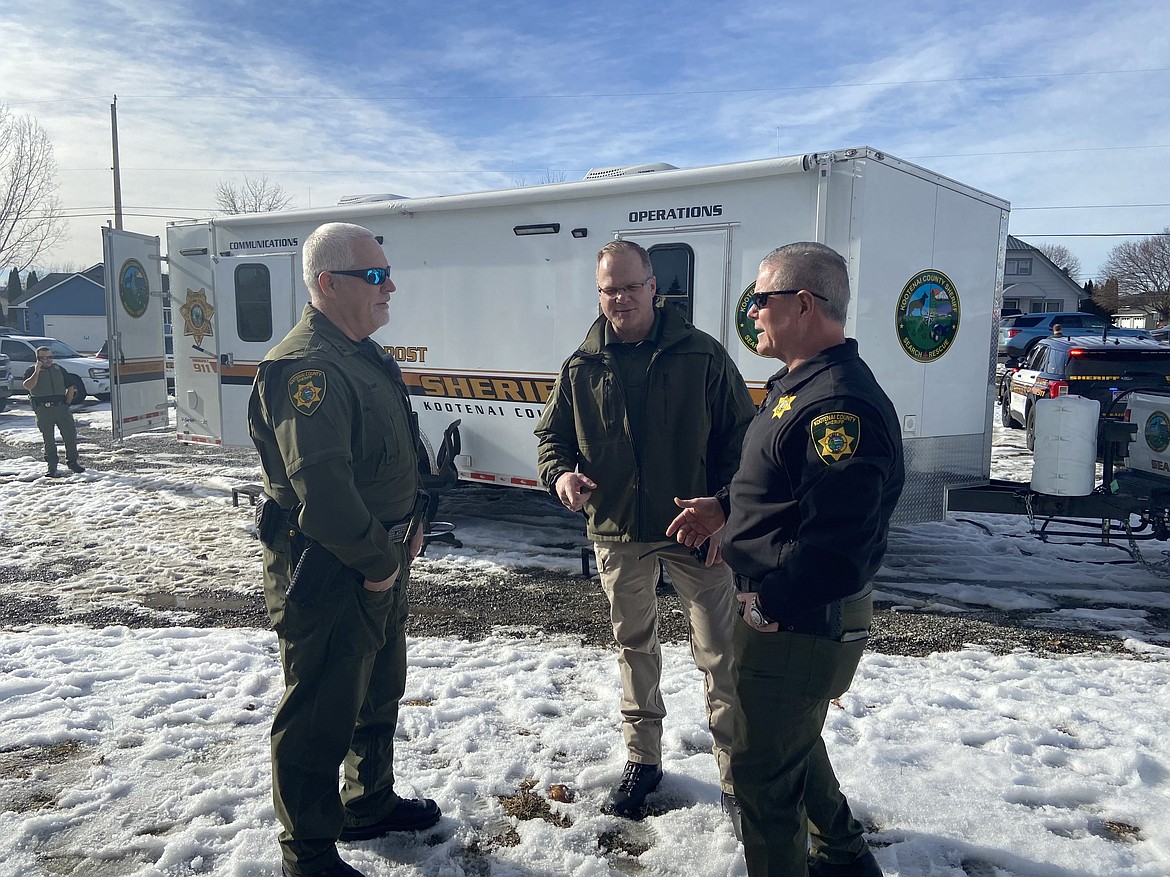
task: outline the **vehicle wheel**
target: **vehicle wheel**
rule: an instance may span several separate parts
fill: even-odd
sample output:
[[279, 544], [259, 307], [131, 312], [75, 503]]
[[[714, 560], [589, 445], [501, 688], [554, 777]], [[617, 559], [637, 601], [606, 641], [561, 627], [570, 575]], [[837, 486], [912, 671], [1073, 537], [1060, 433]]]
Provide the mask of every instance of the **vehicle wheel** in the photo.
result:
[[1000, 400], [1000, 418], [1002, 426], [1011, 429], [1018, 429], [1022, 427], [1015, 419], [1012, 414], [1008, 400], [1005, 398]]
[[0, 399], [0, 413], [5, 412], [8, 402], [8, 398], [3, 398], [5, 399]]
[[1026, 445], [1028, 450], [1034, 452], [1035, 442], [1035, 406], [1034, 404], [1027, 409], [1026, 418]]
[[73, 374], [67, 385], [73, 387], [75, 391], [71, 405], [75, 405], [83, 402], [87, 394], [84, 384], [81, 378]]
[[111, 398], [111, 394], [105, 393], [94, 394], [96, 399], [101, 402], [109, 402]]

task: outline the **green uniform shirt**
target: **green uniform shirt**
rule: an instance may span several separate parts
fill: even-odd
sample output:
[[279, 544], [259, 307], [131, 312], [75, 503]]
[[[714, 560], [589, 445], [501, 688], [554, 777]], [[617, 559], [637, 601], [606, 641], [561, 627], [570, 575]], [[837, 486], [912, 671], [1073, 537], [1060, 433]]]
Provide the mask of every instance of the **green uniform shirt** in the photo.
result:
[[301, 530], [371, 581], [385, 580], [406, 561], [403, 544], [389, 540], [385, 526], [410, 516], [420, 482], [410, 409], [402, 382], [362, 350], [310, 304], [306, 306], [299, 324], [261, 362], [249, 405], [249, 429], [260, 455], [266, 490], [285, 510], [302, 504], [297, 521]]

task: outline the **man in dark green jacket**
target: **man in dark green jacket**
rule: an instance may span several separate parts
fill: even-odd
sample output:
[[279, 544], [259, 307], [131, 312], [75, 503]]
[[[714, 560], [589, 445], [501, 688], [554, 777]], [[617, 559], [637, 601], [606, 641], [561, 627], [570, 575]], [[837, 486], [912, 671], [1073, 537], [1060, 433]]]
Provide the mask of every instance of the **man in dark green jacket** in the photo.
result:
[[648, 253], [635, 243], [621, 240], [608, 243], [598, 254], [597, 283], [602, 313], [578, 350], [567, 359], [537, 428], [539, 473], [544, 485], [572, 511], [584, 509], [603, 587], [610, 603], [623, 687], [621, 706], [627, 761], [625, 772], [603, 808], [607, 812], [638, 819], [645, 799], [661, 780], [661, 726], [666, 712], [660, 691], [661, 657], [657, 633], [656, 588], [661, 560], [687, 613], [695, 662], [704, 674], [710, 726], [725, 806], [734, 819], [736, 812], [729, 754], [733, 735], [731, 634], [733, 627], [734, 590], [730, 570], [722, 564], [708, 565], [666, 538], [666, 529], [677, 511], [674, 498], [713, 492], [728, 485], [737, 467], [741, 442], [753, 409], [745, 383], [724, 348], [672, 310], [654, 308], [656, 282]]
[[[304, 243], [304, 273], [311, 300], [298, 324], [261, 362], [249, 406], [249, 424], [278, 526], [263, 525], [266, 606], [279, 638], [286, 690], [275, 714], [271, 738], [274, 804], [284, 830], [280, 837], [284, 875], [361, 876], [339, 857], [335, 842], [369, 839], [389, 832], [428, 828], [441, 818], [435, 801], [399, 798], [394, 789], [393, 753], [399, 701], [405, 689], [408, 569], [422, 542], [421, 528], [410, 529], [419, 483], [410, 407], [396, 367], [384, 362], [381, 349], [368, 337], [388, 321], [388, 297], [395, 291], [381, 246], [366, 228], [333, 222], [317, 229]], [[316, 574], [306, 575], [310, 557], [326, 559]], [[339, 794], [338, 771], [344, 765], [344, 781]]]

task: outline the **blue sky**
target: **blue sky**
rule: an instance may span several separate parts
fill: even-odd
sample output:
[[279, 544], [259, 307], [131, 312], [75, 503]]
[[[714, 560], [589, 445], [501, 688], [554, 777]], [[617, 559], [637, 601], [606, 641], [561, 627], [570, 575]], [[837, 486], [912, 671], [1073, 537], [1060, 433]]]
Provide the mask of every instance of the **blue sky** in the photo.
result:
[[68, 239], [42, 262], [83, 267], [101, 259], [98, 227], [112, 216], [109, 103], [117, 93], [125, 227], [159, 234], [167, 220], [209, 215], [217, 181], [265, 174], [293, 194], [293, 206], [328, 205], [347, 194], [381, 192], [420, 196], [580, 178], [589, 168], [656, 161], [692, 166], [869, 145], [1012, 201], [1011, 231], [1031, 241], [1064, 243], [1092, 276], [1118, 238], [1071, 235], [1154, 234], [1170, 224], [1170, 9], [1165, 0], [1101, 2], [865, 3], [716, 2], [644, 3], [397, 2], [393, 4], [205, 2], [166, 4], [49, 0], [0, 8], [0, 103], [37, 117], [55, 142], [62, 202], [71, 216]]

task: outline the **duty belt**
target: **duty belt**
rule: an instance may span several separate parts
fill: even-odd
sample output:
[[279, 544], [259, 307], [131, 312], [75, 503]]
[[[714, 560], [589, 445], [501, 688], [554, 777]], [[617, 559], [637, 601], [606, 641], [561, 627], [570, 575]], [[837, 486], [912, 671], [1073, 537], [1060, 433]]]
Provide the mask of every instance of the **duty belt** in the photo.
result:
[[[846, 626], [846, 616], [852, 605], [872, 596], [872, 583], [867, 583], [860, 591], [830, 602], [821, 608], [815, 609], [794, 619], [779, 621], [780, 629], [789, 632], [802, 633], [824, 636], [834, 639], [848, 639], [857, 638], [851, 634], [863, 633], [868, 630], [868, 623], [863, 627]], [[760, 593], [762, 583], [758, 580], [736, 573], [734, 577], [737, 590]]]
[[39, 401], [35, 402], [36, 407], [50, 408], [64, 404], [63, 402], [45, 401]]
[[392, 542], [397, 541], [404, 541], [409, 531], [412, 518], [408, 516], [406, 519], [400, 522], [382, 522], [383, 527], [386, 529], [388, 536]]

